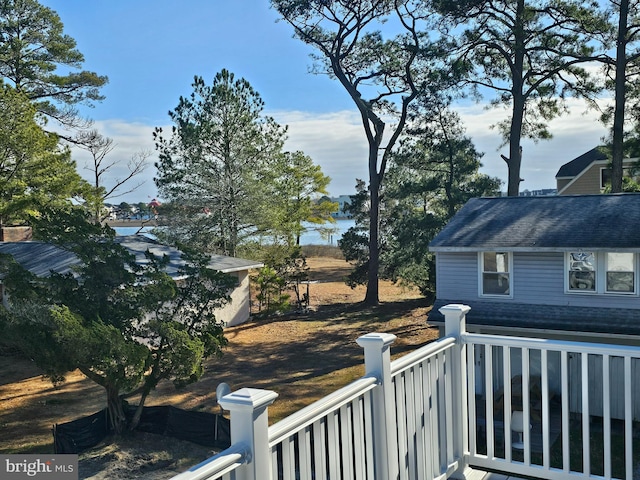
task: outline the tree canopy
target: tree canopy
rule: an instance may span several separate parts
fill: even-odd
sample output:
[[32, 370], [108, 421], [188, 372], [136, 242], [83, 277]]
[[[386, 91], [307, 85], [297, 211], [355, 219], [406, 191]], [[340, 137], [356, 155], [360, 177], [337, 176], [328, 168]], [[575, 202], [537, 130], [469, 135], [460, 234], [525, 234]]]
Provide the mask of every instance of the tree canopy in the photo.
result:
[[552, 134], [547, 127], [548, 121], [566, 111], [565, 97], [569, 95], [592, 96], [599, 88], [581, 65], [595, 58], [591, 34], [603, 28], [604, 20], [599, 14], [597, 2], [546, 0], [436, 0], [435, 4], [453, 31], [464, 29], [459, 38], [459, 53], [467, 62], [468, 68], [472, 73], [466, 80], [476, 88], [477, 93], [493, 93], [492, 101], [493, 105], [508, 105], [510, 116], [498, 125], [505, 142], [509, 147], [509, 156], [502, 156], [508, 167], [507, 195], [517, 196], [519, 191], [522, 150], [521, 139], [527, 137], [534, 140], [550, 138]]
[[67, 125], [74, 124], [78, 118], [73, 106], [79, 104], [102, 100], [99, 90], [107, 81], [107, 76], [100, 76], [93, 72], [80, 70], [84, 57], [76, 47], [75, 40], [64, 33], [62, 23], [56, 12], [42, 5], [36, 0], [5, 0], [0, 3], [0, 76], [35, 104], [38, 111]]
[[303, 223], [307, 222], [320, 225], [328, 222], [334, 223], [331, 213], [337, 211], [337, 204], [328, 200], [317, 199], [318, 194], [327, 194], [327, 188], [331, 179], [323, 173], [320, 166], [314, 164], [312, 159], [302, 152], [285, 152], [280, 155], [274, 168], [266, 173], [267, 177], [263, 179], [269, 191], [268, 196], [270, 200], [267, 206], [268, 210], [264, 217], [273, 221], [269, 229], [276, 241], [281, 238], [289, 245], [300, 245], [300, 238], [306, 229]]
[[1, 309], [0, 326], [4, 338], [12, 342], [36, 362], [54, 382], [62, 381], [66, 372], [78, 369], [90, 379], [105, 389], [110, 420], [115, 431], [120, 432], [127, 428], [122, 399], [140, 394], [137, 413], [130, 428], [134, 428], [148, 394], [162, 380], [171, 380], [178, 387], [198, 380], [202, 374], [204, 359], [220, 352], [225, 343], [222, 325], [216, 318], [216, 310], [228, 301], [228, 293], [235, 284], [235, 279], [207, 267], [209, 258], [187, 252], [181, 257], [186, 261], [178, 273], [181, 281], [174, 280], [166, 271], [168, 259], [156, 257], [148, 252], [145, 264], [140, 264], [113, 236], [113, 230], [97, 226], [76, 215], [56, 215], [38, 225], [40, 236], [45, 235], [57, 243], [60, 248], [70, 250], [81, 261], [73, 273], [53, 273], [45, 277], [36, 277], [8, 258], [2, 258], [3, 283], [9, 295], [9, 307]]
[[168, 201], [163, 211], [169, 227], [165, 235], [169, 242], [185, 242], [207, 251], [236, 256], [239, 246], [250, 239], [260, 235], [295, 236], [300, 233], [300, 221], [314, 219], [315, 212], [308, 204], [308, 199], [319, 193], [324, 193], [328, 180], [303, 152], [290, 153], [282, 151], [287, 129], [277, 124], [274, 119], [263, 114], [264, 104], [260, 96], [244, 78], [236, 79], [233, 73], [223, 69], [215, 77], [212, 85], [207, 85], [201, 77], [196, 77], [193, 86], [194, 92], [187, 98], [181, 97], [178, 106], [169, 114], [174, 124], [169, 138], [159, 127], [154, 135], [159, 156], [155, 181], [163, 198]]
[[94, 221], [98, 223], [104, 220], [108, 215], [104, 208], [106, 201], [114, 199], [134, 191], [144, 183], [140, 181], [129, 183], [144, 172], [147, 166], [146, 160], [151, 156], [151, 152], [142, 150], [134, 154], [126, 164], [126, 173], [107, 183], [106, 178], [108, 174], [120, 167], [123, 161], [106, 159], [115, 147], [113, 139], [103, 136], [95, 129], [80, 131], [74, 138], [74, 142], [78, 147], [87, 151], [91, 157], [91, 162], [84, 167], [91, 172], [92, 181], [90, 194], [86, 198], [86, 205], [94, 215]]
[[[381, 236], [381, 277], [418, 287], [425, 296], [432, 299], [435, 294], [435, 266], [433, 257], [428, 248], [429, 242], [470, 198], [498, 194], [501, 181], [479, 173], [481, 153], [476, 150], [470, 138], [466, 136], [459, 116], [448, 108], [446, 103], [434, 103], [431, 98], [424, 98], [413, 106], [408, 129], [403, 137], [401, 148], [393, 155], [384, 188], [380, 222]], [[366, 270], [369, 254], [362, 225], [369, 214], [368, 193], [363, 182], [358, 182], [357, 188], [358, 192], [352, 199], [349, 209], [357, 224], [345, 234], [339, 243], [346, 259], [355, 263], [356, 267], [347, 281], [352, 286], [366, 282]]]
[[79, 175], [68, 149], [59, 147], [57, 135], [42, 130], [35, 118], [36, 114], [35, 108], [23, 94], [6, 85], [0, 85], [0, 225], [22, 224], [39, 215], [43, 209], [59, 208], [70, 205], [73, 198], [85, 195], [88, 190], [88, 184]]

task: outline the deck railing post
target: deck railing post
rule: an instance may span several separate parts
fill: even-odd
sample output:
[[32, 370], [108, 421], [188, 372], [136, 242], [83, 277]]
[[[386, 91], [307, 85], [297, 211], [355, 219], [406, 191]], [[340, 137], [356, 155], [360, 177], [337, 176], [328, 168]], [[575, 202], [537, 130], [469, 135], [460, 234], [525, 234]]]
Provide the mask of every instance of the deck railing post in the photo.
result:
[[399, 476], [398, 459], [395, 399], [390, 366], [391, 362], [390, 351], [390, 346], [396, 339], [396, 335], [381, 333], [371, 333], [358, 338], [357, 342], [364, 350], [366, 375], [376, 376], [379, 382], [378, 387], [372, 391], [372, 415], [375, 464], [375, 480], [394, 480]]
[[469, 458], [469, 436], [467, 403], [467, 378], [466, 351], [461, 340], [461, 336], [466, 333], [466, 314], [471, 309], [468, 305], [450, 304], [438, 309], [445, 318], [445, 336], [453, 336], [458, 340], [452, 356], [451, 369], [453, 408], [453, 441], [454, 457], [459, 459], [459, 466], [452, 478], [467, 478], [470, 473], [468, 462]]
[[220, 405], [226, 410], [230, 411], [231, 441], [233, 445], [244, 444], [247, 450], [247, 462], [235, 471], [235, 479], [240, 480], [264, 480], [269, 479], [272, 472], [268, 438], [268, 408], [278, 395], [274, 391], [244, 388], [227, 395], [218, 400]]

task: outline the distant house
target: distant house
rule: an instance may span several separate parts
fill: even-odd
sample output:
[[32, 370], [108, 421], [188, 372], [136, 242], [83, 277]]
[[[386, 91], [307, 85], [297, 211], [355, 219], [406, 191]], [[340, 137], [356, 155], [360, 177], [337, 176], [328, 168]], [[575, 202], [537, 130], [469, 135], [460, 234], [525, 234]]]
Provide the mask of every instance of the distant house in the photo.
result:
[[351, 196], [349, 195], [339, 195], [341, 196], [331, 198], [332, 202], [338, 203], [338, 211], [331, 214], [333, 218], [339, 219], [350, 218], [351, 214], [344, 211], [345, 207], [349, 205], [352, 201]]
[[625, 343], [640, 343], [640, 289], [638, 285], [640, 266], [640, 194], [478, 198], [469, 201], [430, 244], [430, 250], [436, 253], [436, 302], [428, 318], [429, 323], [442, 324], [443, 318], [437, 309], [449, 303], [464, 303], [471, 307], [467, 320], [469, 330], [550, 338], [596, 339]]
[[[606, 151], [603, 147], [597, 147], [561, 166], [556, 175], [557, 190], [559, 195], [571, 195], [600, 194], [611, 182], [611, 174], [610, 161], [607, 156]], [[623, 169], [627, 172], [638, 160], [638, 158], [625, 158], [623, 161]]]
[[518, 193], [521, 196], [546, 196], [557, 195], [557, 189], [548, 189], [528, 190], [526, 189]]
[[[17, 241], [15, 242], [0, 242], [0, 253], [12, 255], [14, 259], [26, 269], [38, 276], [44, 276], [49, 275], [51, 271], [62, 274], [72, 272], [74, 267], [81, 262], [73, 253], [62, 249], [50, 243], [34, 241]], [[222, 308], [216, 315], [218, 320], [224, 322], [226, 326], [238, 325], [248, 320], [250, 315], [249, 270], [264, 266], [260, 262], [218, 255], [212, 255], [209, 267], [218, 271], [235, 276], [238, 281], [237, 286], [231, 293], [231, 303]], [[179, 271], [184, 262], [182, 254], [178, 249], [164, 245], [142, 235], [117, 236], [116, 240], [136, 257], [136, 261], [141, 265], [148, 262], [144, 254], [147, 250], [156, 256], [160, 257], [167, 255], [170, 261], [165, 271], [176, 280], [179, 280]]]

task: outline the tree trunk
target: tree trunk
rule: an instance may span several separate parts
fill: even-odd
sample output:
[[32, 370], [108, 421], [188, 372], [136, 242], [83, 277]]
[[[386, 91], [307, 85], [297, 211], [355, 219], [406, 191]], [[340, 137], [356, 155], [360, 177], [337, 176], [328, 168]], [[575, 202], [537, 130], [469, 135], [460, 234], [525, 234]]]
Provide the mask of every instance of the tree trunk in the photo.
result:
[[508, 196], [519, 196], [519, 185], [522, 180], [520, 176], [522, 151], [520, 143], [521, 139], [524, 116], [524, 112], [526, 100], [524, 92], [524, 57], [525, 53], [524, 6], [524, 0], [518, 0], [516, 14], [514, 35], [515, 39], [514, 58], [514, 65], [512, 71], [512, 77], [513, 81], [512, 90], [512, 96], [513, 108], [512, 113], [511, 128], [509, 136], [509, 157], [506, 161], [508, 166], [508, 177], [507, 192]]
[[140, 422], [141, 415], [143, 411], [145, 402], [147, 397], [150, 392], [150, 389], [145, 388], [143, 391], [139, 402], [133, 417], [128, 427], [129, 430], [135, 430]]
[[365, 305], [374, 306], [379, 304], [379, 217], [380, 213], [379, 198], [379, 191], [380, 187], [379, 180], [379, 176], [375, 167], [377, 164], [377, 149], [370, 148], [370, 171], [372, 161], [371, 156], [375, 155], [374, 171], [370, 173], [370, 180], [369, 184], [370, 194], [369, 256], [368, 272], [366, 293], [364, 301]]
[[624, 125], [626, 90], [626, 80], [625, 75], [627, 58], [626, 60], [627, 26], [629, 6], [629, 0], [621, 0], [619, 8], [619, 20], [617, 42], [615, 72], [615, 101], [612, 136], [612, 162], [611, 193], [617, 193], [622, 192], [623, 163]]
[[119, 389], [112, 387], [105, 387], [107, 394], [107, 402], [108, 416], [111, 429], [116, 435], [120, 435], [125, 431], [127, 424], [126, 416], [124, 411], [122, 399], [120, 398]]
[[509, 158], [505, 159], [508, 166], [508, 183], [507, 196], [519, 196], [519, 185], [522, 180], [520, 176], [521, 170], [522, 149], [520, 144], [523, 122], [525, 101], [522, 94], [514, 92], [513, 101], [513, 107], [510, 136], [509, 137]]

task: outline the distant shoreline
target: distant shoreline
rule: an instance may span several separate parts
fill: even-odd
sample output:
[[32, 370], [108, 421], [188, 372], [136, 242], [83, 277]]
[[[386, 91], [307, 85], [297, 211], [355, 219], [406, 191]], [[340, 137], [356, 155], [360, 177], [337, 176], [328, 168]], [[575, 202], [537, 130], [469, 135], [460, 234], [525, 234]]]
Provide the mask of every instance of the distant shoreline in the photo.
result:
[[132, 220], [108, 220], [104, 223], [112, 228], [123, 227], [155, 227], [161, 225], [155, 219], [151, 219], [143, 220], [134, 219]]
[[[163, 223], [159, 222], [155, 219], [147, 219], [143, 220], [137, 219], [119, 219], [117, 220], [106, 220], [104, 223], [113, 228], [118, 227], [154, 227], [163, 225]], [[341, 217], [337, 218], [333, 218], [338, 222], [348, 220], [352, 220], [352, 218]], [[327, 223], [328, 228], [331, 228], [331, 224]]]

